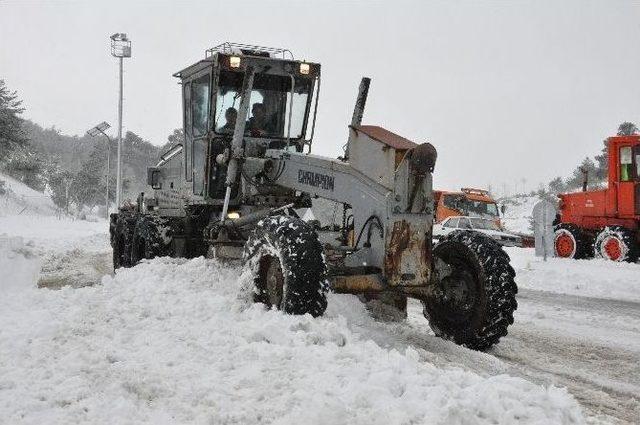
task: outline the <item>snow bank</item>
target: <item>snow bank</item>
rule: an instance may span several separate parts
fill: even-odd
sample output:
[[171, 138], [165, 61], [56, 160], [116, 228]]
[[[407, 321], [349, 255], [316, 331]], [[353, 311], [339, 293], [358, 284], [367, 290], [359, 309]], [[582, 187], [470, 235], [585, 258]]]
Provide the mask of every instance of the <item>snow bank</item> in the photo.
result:
[[605, 298], [640, 302], [640, 264], [618, 263], [601, 259], [578, 260], [557, 258], [550, 258], [545, 263], [541, 257], [535, 257], [533, 248], [505, 248], [511, 258], [511, 264], [516, 270], [516, 282], [519, 287], [544, 291], [590, 297]]
[[21, 182], [10, 177], [4, 174], [0, 173], [0, 181], [6, 182], [4, 187], [6, 194], [0, 194], [0, 216], [17, 214], [26, 215], [30, 215], [34, 214], [41, 215], [54, 215], [57, 209], [50, 197], [44, 193], [32, 189]]
[[39, 275], [40, 267], [40, 261], [32, 256], [26, 248], [21, 237], [10, 237], [5, 234], [0, 234], [0, 298], [12, 296], [14, 292], [28, 288], [34, 288]]
[[202, 258], [191, 260], [157, 259], [103, 278], [101, 285], [79, 289], [25, 290], [20, 297], [0, 297], [0, 417], [11, 423], [88, 423], [329, 424], [492, 423], [584, 423], [579, 406], [566, 390], [535, 385], [522, 379], [503, 375], [485, 377], [455, 367], [440, 369], [425, 361], [422, 349], [395, 350], [381, 347], [349, 325], [348, 320], [376, 326], [362, 305], [352, 296], [330, 295], [328, 312], [321, 318], [289, 316], [243, 301], [239, 271]]
[[42, 216], [13, 215], [0, 217], [0, 234], [5, 234], [14, 237], [21, 237], [26, 241], [31, 241], [36, 247], [49, 250], [60, 251], [82, 247], [86, 249], [106, 249], [108, 245], [108, 222], [104, 220], [93, 221], [76, 220], [66, 217], [57, 218], [53, 216]]

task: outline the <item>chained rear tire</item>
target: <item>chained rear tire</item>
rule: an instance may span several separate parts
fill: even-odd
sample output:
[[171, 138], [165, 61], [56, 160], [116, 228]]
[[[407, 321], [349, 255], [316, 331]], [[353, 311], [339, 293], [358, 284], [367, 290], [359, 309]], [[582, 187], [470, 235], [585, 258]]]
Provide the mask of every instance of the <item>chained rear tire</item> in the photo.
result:
[[554, 251], [556, 257], [565, 258], [581, 259], [588, 258], [593, 256], [593, 242], [590, 236], [579, 227], [570, 223], [561, 223], [554, 227], [555, 232], [554, 237]]
[[634, 232], [622, 226], [607, 226], [597, 236], [594, 245], [595, 256], [598, 258], [604, 258], [612, 261], [623, 262], [636, 262], [640, 253], [640, 249]]
[[257, 223], [245, 246], [244, 259], [254, 278], [255, 301], [281, 310], [289, 314], [310, 314], [315, 317], [322, 315], [326, 309], [328, 286], [326, 279], [326, 269], [321, 246], [316, 233], [308, 224], [299, 219], [287, 216], [273, 216], [264, 219]]
[[507, 335], [507, 327], [513, 323], [513, 313], [517, 308], [515, 275], [508, 256], [496, 241], [480, 233], [465, 231], [457, 231], [446, 236], [433, 248], [434, 270], [434, 278], [437, 286], [432, 297], [423, 300], [423, 311], [435, 335], [475, 350], [485, 350], [497, 343], [501, 337]]
[[135, 215], [121, 212], [110, 215], [110, 240], [112, 248], [113, 258], [112, 256], [114, 270], [122, 267], [127, 268], [132, 266], [131, 257], [131, 253], [133, 237], [133, 233], [135, 224]]
[[171, 228], [166, 218], [153, 215], [140, 215], [137, 220], [133, 232], [131, 248], [131, 265], [134, 265], [143, 259], [151, 259], [157, 257], [167, 256], [171, 255]]

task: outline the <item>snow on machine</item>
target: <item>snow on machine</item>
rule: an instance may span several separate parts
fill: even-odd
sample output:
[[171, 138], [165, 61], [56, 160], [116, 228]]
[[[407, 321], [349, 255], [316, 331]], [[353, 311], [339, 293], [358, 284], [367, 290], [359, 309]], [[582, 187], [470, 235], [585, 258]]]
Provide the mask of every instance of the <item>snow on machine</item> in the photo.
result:
[[[192, 257], [201, 256], [242, 260], [253, 274], [255, 301], [290, 314], [323, 315], [327, 305], [326, 291], [357, 294], [392, 305], [406, 315], [407, 296], [420, 300], [435, 334], [474, 349], [486, 349], [499, 341], [513, 322], [517, 289], [508, 256], [495, 240], [476, 232], [452, 232], [432, 247], [433, 208], [432, 174], [436, 160], [436, 151], [430, 143], [416, 144], [379, 126], [361, 125], [370, 79], [362, 78], [343, 158], [334, 159], [311, 154], [322, 70], [318, 63], [294, 60], [289, 50], [225, 43], [206, 51], [205, 58], [174, 75], [181, 80], [185, 142], [170, 149], [147, 174], [153, 195], [140, 194], [135, 207], [123, 208], [111, 216], [110, 230], [114, 267], [129, 267], [144, 259], [160, 256]], [[318, 197], [338, 203], [341, 225], [328, 230], [301, 220], [296, 211], [310, 207]]]

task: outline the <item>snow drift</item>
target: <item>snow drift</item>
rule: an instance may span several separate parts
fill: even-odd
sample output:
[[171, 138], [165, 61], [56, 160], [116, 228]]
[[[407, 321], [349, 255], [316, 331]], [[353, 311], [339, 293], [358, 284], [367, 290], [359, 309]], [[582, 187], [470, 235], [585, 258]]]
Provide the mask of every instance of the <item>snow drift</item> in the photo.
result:
[[0, 298], [0, 418], [11, 423], [142, 423], [310, 424], [509, 423], [583, 423], [579, 404], [563, 389], [539, 386], [519, 378], [502, 375], [486, 377], [455, 367], [440, 369], [426, 361], [423, 349], [410, 346], [397, 350], [375, 344], [366, 332], [388, 332], [393, 340], [393, 325], [383, 325], [374, 321], [355, 297], [331, 295], [325, 317], [314, 319], [308, 316], [289, 316], [246, 302], [242, 288], [248, 281], [239, 277], [239, 271], [202, 258], [191, 260], [155, 259], [104, 278], [99, 286], [53, 291], [20, 284]]

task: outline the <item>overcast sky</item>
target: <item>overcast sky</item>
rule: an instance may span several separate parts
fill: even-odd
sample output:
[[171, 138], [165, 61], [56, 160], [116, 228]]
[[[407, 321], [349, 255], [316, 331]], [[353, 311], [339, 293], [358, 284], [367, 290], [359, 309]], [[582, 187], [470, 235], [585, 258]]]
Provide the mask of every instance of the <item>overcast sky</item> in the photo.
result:
[[603, 139], [614, 133], [620, 121], [640, 122], [640, 1], [498, 1], [492, 2], [434, 1], [402, 2], [223, 1], [179, 2], [139, 1], [77, 2], [0, 0], [0, 77], [24, 99], [25, 116], [46, 127], [54, 126], [66, 134], [81, 134], [103, 119], [117, 126], [117, 62], [109, 53], [109, 34], [125, 31], [133, 41], [133, 57], [125, 62], [124, 127], [159, 145], [165, 142], [172, 129], [181, 126], [180, 88], [171, 74], [204, 57], [204, 49], [228, 41], [289, 48], [297, 58], [321, 63], [323, 80], [314, 152], [337, 157], [345, 140], [360, 77], [373, 78], [363, 123], [379, 125], [417, 142], [430, 141], [440, 152], [434, 178], [436, 187], [454, 189], [464, 186], [492, 186], [499, 194], [505, 184], [510, 192], [525, 179], [528, 191], [558, 175], [567, 175], [582, 158], [598, 153]]

